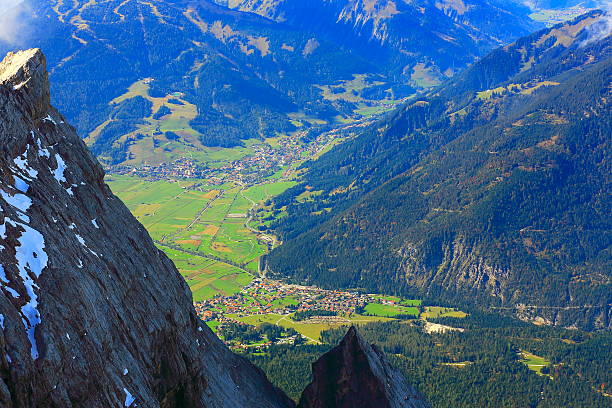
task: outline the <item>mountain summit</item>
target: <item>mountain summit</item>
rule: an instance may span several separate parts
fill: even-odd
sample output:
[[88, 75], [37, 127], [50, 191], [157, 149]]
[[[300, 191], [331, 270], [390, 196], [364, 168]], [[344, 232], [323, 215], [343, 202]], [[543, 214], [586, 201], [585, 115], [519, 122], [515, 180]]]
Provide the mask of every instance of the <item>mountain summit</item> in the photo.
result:
[[313, 381], [303, 392], [298, 408], [425, 408], [430, 407], [415, 389], [407, 383], [401, 374], [390, 366], [386, 360], [382, 351], [366, 342], [353, 326], [349, 330], [339, 345], [324, 355], [313, 364]]
[[45, 57], [38, 49], [7, 55], [0, 68], [0, 406], [5, 407], [85, 407], [137, 406], [146, 407], [288, 407], [294, 404], [269, 383], [261, 371], [243, 359], [231, 353], [196, 315], [188, 287], [170, 260], [156, 248], [148, 234], [103, 182], [104, 172], [74, 130], [50, 104]]

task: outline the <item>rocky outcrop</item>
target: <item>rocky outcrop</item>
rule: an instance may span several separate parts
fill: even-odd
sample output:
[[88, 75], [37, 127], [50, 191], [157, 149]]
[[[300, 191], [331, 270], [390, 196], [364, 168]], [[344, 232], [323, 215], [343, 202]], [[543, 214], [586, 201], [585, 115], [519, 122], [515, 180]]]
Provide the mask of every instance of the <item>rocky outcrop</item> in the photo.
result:
[[355, 327], [351, 327], [339, 345], [321, 357], [318, 361], [313, 364], [313, 382], [304, 390], [297, 408], [425, 408], [429, 406], [414, 388], [408, 384], [400, 373], [389, 365], [382, 352], [374, 346], [369, 344], [360, 336]]
[[145, 230], [103, 182], [103, 170], [74, 130], [50, 104], [45, 58], [38, 49], [8, 55], [0, 65], [0, 405], [4, 407], [290, 407], [294, 403], [270, 384], [261, 371], [243, 359], [231, 353], [198, 318], [194, 310], [189, 289], [170, 260], [158, 250]]

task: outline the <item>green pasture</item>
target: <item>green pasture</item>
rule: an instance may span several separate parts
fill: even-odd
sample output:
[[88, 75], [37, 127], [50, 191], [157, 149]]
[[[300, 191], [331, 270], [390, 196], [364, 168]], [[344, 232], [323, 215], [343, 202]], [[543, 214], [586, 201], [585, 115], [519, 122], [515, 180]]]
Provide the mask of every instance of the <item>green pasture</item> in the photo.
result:
[[364, 310], [366, 314], [383, 317], [392, 317], [400, 315], [414, 315], [416, 319], [419, 315], [419, 311], [417, 307], [412, 307], [389, 305], [385, 305], [377, 303], [370, 303], [366, 305]]

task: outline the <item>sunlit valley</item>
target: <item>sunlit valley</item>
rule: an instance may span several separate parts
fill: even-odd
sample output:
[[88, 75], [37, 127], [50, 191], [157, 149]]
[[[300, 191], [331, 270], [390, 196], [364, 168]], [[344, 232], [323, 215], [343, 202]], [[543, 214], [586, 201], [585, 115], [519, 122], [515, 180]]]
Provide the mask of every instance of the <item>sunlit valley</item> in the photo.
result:
[[434, 0], [150, 0], [25, 0], [0, 6], [0, 90], [0, 264], [0, 407], [407, 407], [611, 407], [612, 237], [610, 187], [612, 46], [610, 5], [606, 1]]

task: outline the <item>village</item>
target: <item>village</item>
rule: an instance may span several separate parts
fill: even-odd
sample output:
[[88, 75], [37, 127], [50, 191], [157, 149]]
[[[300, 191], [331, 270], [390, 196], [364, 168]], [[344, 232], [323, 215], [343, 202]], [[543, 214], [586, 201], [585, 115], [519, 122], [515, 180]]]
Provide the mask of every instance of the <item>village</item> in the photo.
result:
[[[295, 344], [307, 341], [316, 343], [317, 339], [306, 335], [313, 329], [319, 332], [324, 329], [359, 322], [386, 319], [379, 316], [366, 316], [368, 305], [376, 304], [385, 307], [403, 309], [401, 298], [346, 291], [321, 289], [317, 287], [288, 284], [264, 278], [256, 278], [238, 293], [231, 296], [219, 296], [194, 304], [198, 315], [204, 321], [232, 348], [236, 350], [252, 349], [263, 350], [273, 344]], [[272, 337], [267, 335], [273, 326], [279, 331]]]
[[355, 313], [358, 308], [361, 308], [372, 301], [371, 295], [335, 290], [327, 290], [316, 287], [288, 284], [268, 279], [256, 278], [238, 293], [232, 296], [223, 297], [219, 296], [196, 304], [196, 309], [203, 321], [214, 320], [224, 321], [229, 313], [240, 316], [275, 313], [283, 315], [296, 312], [317, 311], [326, 311], [341, 315]]
[[138, 176], [151, 181], [167, 180], [172, 181], [187, 179], [201, 179], [212, 185], [220, 185], [225, 183], [256, 184], [280, 171], [288, 169], [292, 165], [314, 156], [322, 151], [337, 139], [350, 136], [354, 129], [366, 126], [370, 122], [364, 121], [336, 128], [330, 131], [320, 133], [314, 140], [305, 141], [309, 131], [299, 131], [276, 138], [272, 144], [265, 141], [248, 146], [252, 152], [234, 161], [215, 163], [205, 163], [195, 158], [189, 157], [183, 157], [168, 163], [157, 165], [144, 164], [139, 166], [131, 166], [119, 165], [106, 168], [109, 174]]
[[279, 138], [274, 147], [267, 143], [262, 142], [250, 146], [252, 153], [231, 162], [205, 164], [194, 158], [183, 157], [168, 163], [163, 163], [159, 165], [143, 165], [135, 167], [129, 166], [115, 166], [107, 170], [112, 174], [127, 175], [142, 177], [151, 181], [187, 179], [205, 179], [210, 185], [220, 185], [227, 182], [245, 184], [255, 183], [272, 175], [283, 168], [316, 152], [325, 144], [329, 142], [329, 137], [321, 137], [307, 145], [300, 141], [301, 132], [293, 135]]

